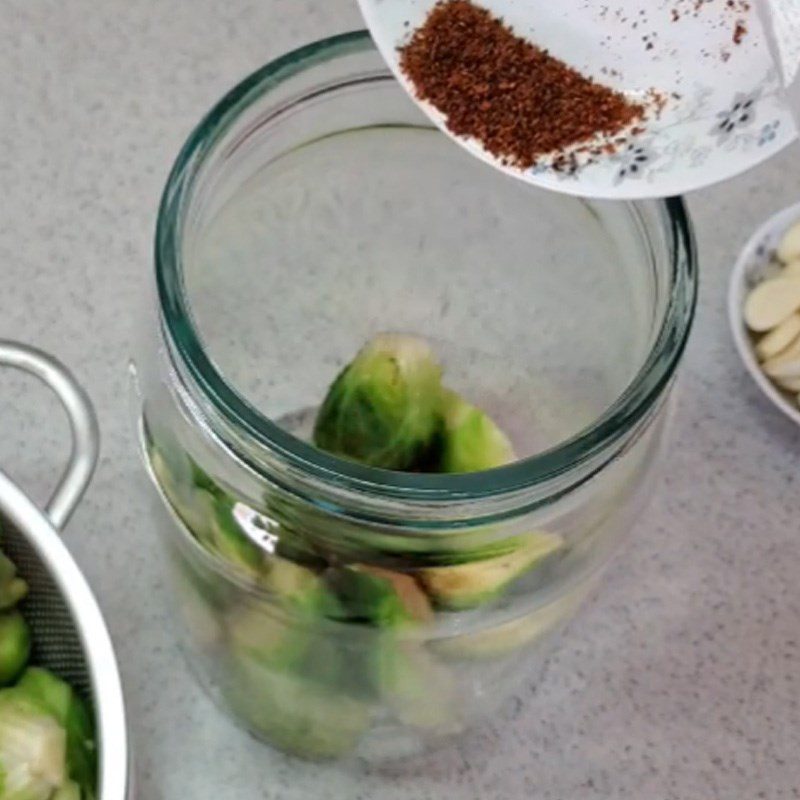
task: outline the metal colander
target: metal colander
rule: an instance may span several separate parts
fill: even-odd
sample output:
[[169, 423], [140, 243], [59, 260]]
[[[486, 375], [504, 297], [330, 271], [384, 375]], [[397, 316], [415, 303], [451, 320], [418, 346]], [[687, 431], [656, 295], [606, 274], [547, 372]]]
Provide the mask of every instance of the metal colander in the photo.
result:
[[2, 528], [2, 548], [15, 563], [21, 576], [29, 583], [30, 592], [20, 607], [32, 630], [34, 645], [31, 662], [46, 667], [73, 685], [90, 704], [95, 718], [98, 747], [98, 800], [123, 800], [130, 797], [130, 765], [124, 706], [119, 672], [110, 637], [97, 603], [85, 579], [57, 533], [68, 520], [90, 481], [97, 460], [99, 436], [95, 414], [88, 398], [68, 371], [51, 357], [30, 347], [0, 340], [0, 364], [21, 369], [43, 380], [58, 396], [68, 414], [73, 442], [69, 463], [45, 510], [40, 509], [0, 470], [0, 524]]

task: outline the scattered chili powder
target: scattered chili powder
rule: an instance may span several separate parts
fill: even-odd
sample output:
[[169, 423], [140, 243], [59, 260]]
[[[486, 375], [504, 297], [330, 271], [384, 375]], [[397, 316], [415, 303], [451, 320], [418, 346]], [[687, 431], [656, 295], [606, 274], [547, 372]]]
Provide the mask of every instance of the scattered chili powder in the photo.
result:
[[613, 136], [644, 117], [644, 106], [630, 102], [622, 94], [595, 82], [526, 40], [517, 36], [509, 26], [469, 0], [440, 0], [400, 52], [401, 68], [414, 85], [418, 96], [429, 102], [445, 116], [448, 128], [456, 135], [474, 137], [492, 154], [503, 162], [524, 169], [534, 166], [542, 156], [556, 154], [556, 161], [563, 166], [565, 149], [599, 136]]
[[[720, 18], [734, 16], [734, 25], [732, 36], [734, 44], [739, 45], [748, 33], [748, 25], [744, 15], [748, 15], [752, 7], [750, 0], [725, 0], [720, 9], [720, 3], [713, 0], [674, 0], [676, 6], [671, 9], [672, 21], [676, 22], [683, 16], [689, 13], [695, 18], [699, 18], [702, 13], [712, 13], [716, 10]], [[727, 61], [730, 57], [730, 52], [723, 49], [721, 53], [722, 60]], [[711, 8], [711, 12], [704, 12], [705, 8]], [[704, 51], [702, 55], [706, 56], [710, 55]]]

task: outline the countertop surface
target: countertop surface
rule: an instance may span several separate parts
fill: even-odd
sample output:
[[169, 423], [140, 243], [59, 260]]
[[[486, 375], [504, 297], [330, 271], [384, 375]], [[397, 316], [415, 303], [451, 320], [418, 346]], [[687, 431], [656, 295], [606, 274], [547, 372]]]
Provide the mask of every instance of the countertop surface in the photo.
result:
[[[795, 146], [758, 170], [690, 198], [701, 255], [701, 298], [693, 336], [686, 356], [672, 441], [659, 489], [623, 553], [618, 556], [598, 597], [570, 626], [540, 683], [525, 690], [516, 711], [453, 748], [407, 769], [360, 771], [294, 763], [254, 742], [221, 716], [187, 675], [166, 616], [163, 563], [134, 443], [126, 371], [149, 276], [156, 205], [171, 162], [194, 123], [227, 88], [264, 62], [302, 42], [362, 25], [354, 2], [299, 0], [157, 2], [142, 0], [3, 0], [0, 33], [0, 259], [5, 286], [0, 304], [0, 336], [23, 340], [52, 352], [74, 369], [97, 405], [103, 437], [101, 462], [91, 488], [64, 536], [99, 597], [118, 649], [136, 754], [138, 797], [156, 800], [230, 798], [553, 798], [635, 798], [688, 800], [800, 797], [800, 514], [800, 431], [765, 402], [735, 356], [725, 317], [726, 280], [735, 255], [757, 222], [799, 198], [800, 150]], [[45, 500], [67, 451], [67, 427], [54, 400], [30, 380], [0, 373], [0, 464], [39, 501]]]

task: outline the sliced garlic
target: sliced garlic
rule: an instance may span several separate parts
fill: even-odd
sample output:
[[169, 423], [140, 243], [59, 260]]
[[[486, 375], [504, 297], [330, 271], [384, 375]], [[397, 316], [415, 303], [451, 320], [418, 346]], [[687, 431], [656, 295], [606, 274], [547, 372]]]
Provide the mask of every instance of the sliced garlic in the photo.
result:
[[774, 379], [786, 379], [800, 377], [800, 338], [797, 338], [792, 344], [778, 355], [764, 362], [762, 366], [763, 371], [770, 377]]
[[784, 267], [780, 274], [781, 277], [800, 277], [800, 259], [798, 259], [790, 262]]
[[744, 312], [745, 322], [750, 329], [757, 332], [766, 332], [776, 327], [800, 307], [800, 278], [789, 278], [779, 277], [759, 283], [750, 293], [745, 301]]
[[800, 313], [795, 312], [764, 336], [758, 343], [755, 349], [760, 360], [764, 361], [778, 355], [786, 348], [790, 346], [800, 333]]
[[800, 355], [793, 360], [781, 362], [780, 364], [776, 364], [770, 365], [770, 372], [765, 371], [767, 375], [776, 381], [780, 378], [793, 378], [800, 377]]
[[788, 263], [795, 260], [800, 259], [800, 222], [793, 225], [784, 235], [779, 245], [777, 252], [778, 258], [784, 263]]
[[784, 378], [776, 379], [775, 382], [780, 388], [793, 393], [800, 393], [800, 377], [793, 378]]

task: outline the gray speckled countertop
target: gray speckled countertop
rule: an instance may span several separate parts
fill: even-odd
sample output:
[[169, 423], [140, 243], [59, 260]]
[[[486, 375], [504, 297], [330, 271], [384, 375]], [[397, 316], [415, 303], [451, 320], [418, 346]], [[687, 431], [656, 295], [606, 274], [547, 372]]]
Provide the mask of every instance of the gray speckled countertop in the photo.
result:
[[[139, 797], [151, 800], [238, 798], [512, 798], [689, 800], [800, 797], [800, 538], [798, 534], [800, 431], [766, 404], [736, 359], [724, 318], [726, 278], [736, 252], [758, 220], [799, 198], [800, 149], [793, 148], [757, 171], [691, 198], [702, 258], [701, 303], [683, 374], [677, 418], [660, 492], [612, 570], [598, 599], [572, 624], [541, 683], [499, 723], [413, 769], [355, 774], [331, 767], [299, 765], [259, 746], [223, 719], [185, 673], [165, 619], [160, 550], [151, 529], [127, 402], [126, 367], [151, 254], [155, 208], [168, 168], [187, 132], [214, 100], [245, 74], [280, 52], [319, 36], [361, 26], [351, 0], [248, 0], [173, 2], [149, 0], [3, 0], [0, 10], [0, 259], [5, 285], [0, 307], [0, 336], [18, 338], [54, 352], [76, 371], [97, 403], [103, 434], [102, 460], [93, 484], [65, 538], [96, 590], [118, 646], [135, 740]], [[0, 464], [42, 501], [66, 451], [66, 425], [46, 392], [22, 377], [1, 373], [0, 378]]]

